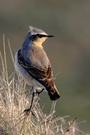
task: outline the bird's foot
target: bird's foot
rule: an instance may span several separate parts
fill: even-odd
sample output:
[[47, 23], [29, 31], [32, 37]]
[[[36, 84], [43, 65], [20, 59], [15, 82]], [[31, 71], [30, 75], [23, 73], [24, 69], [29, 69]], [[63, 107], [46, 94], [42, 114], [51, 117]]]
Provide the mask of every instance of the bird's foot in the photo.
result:
[[38, 94], [38, 97], [44, 89], [43, 89], [40, 91], [36, 90], [36, 94]]
[[29, 108], [24, 110], [25, 115], [27, 115], [27, 117], [30, 113], [31, 111], [31, 114], [35, 117], [36, 117], [33, 111], [34, 110], [32, 110]]
[[26, 109], [25, 108], [24, 113], [25, 113], [29, 114], [31, 110], [30, 108]]

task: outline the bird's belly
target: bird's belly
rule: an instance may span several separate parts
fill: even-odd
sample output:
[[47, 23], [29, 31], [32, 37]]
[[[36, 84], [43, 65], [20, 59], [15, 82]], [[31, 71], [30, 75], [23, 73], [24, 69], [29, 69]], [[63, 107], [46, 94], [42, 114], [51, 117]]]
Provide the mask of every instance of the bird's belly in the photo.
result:
[[36, 89], [40, 89], [44, 88], [41, 84], [32, 77], [30, 75], [18, 62], [17, 58], [17, 54], [16, 53], [15, 60], [15, 68], [16, 70], [19, 74], [25, 81], [28, 85], [32, 86]]

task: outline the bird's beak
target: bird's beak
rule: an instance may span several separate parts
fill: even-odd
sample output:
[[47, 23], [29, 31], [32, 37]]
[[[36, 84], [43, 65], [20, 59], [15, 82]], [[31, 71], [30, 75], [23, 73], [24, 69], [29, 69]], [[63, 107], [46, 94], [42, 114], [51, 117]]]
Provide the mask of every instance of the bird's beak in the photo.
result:
[[[39, 37], [41, 38], [45, 37], [48, 38], [55, 37], [53, 35], [49, 35], [39, 34]], [[38, 35], [38, 34], [37, 33], [37, 35]]]
[[54, 35], [47, 35], [48, 38], [54, 37]]

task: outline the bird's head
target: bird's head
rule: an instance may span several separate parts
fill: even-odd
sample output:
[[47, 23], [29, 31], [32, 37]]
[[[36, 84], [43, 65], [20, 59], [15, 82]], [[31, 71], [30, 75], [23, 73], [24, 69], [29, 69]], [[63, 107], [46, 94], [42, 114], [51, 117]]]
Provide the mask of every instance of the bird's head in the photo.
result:
[[48, 35], [47, 33], [40, 29], [30, 26], [29, 27], [30, 31], [29, 29], [30, 35], [30, 39], [34, 44], [39, 46], [42, 45], [43, 42], [48, 38], [55, 37], [52, 35]]

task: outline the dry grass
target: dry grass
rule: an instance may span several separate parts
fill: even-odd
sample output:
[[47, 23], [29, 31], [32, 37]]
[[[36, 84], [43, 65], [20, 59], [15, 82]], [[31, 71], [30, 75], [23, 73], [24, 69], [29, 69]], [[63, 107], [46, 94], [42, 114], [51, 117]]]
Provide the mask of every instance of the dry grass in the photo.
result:
[[[29, 107], [31, 97], [31, 93], [30, 90], [26, 89], [26, 85], [24, 81], [20, 78], [19, 77], [15, 72], [10, 75], [8, 75], [7, 63], [5, 45], [5, 38], [3, 35], [3, 43], [4, 53], [3, 57], [1, 51], [0, 54], [0, 135], [90, 135], [81, 131], [77, 128], [76, 119], [72, 120], [68, 125], [65, 120], [65, 119], [70, 116], [60, 117], [59, 117], [55, 115], [55, 110], [56, 102], [53, 102], [51, 108], [50, 112], [48, 115], [44, 114], [40, 106], [40, 99], [36, 94], [34, 101], [32, 111], [28, 114], [23, 113], [24, 109]], [[10, 43], [8, 41], [9, 47], [9, 49], [11, 53], [12, 60], [14, 61], [12, 52], [10, 47]]]

